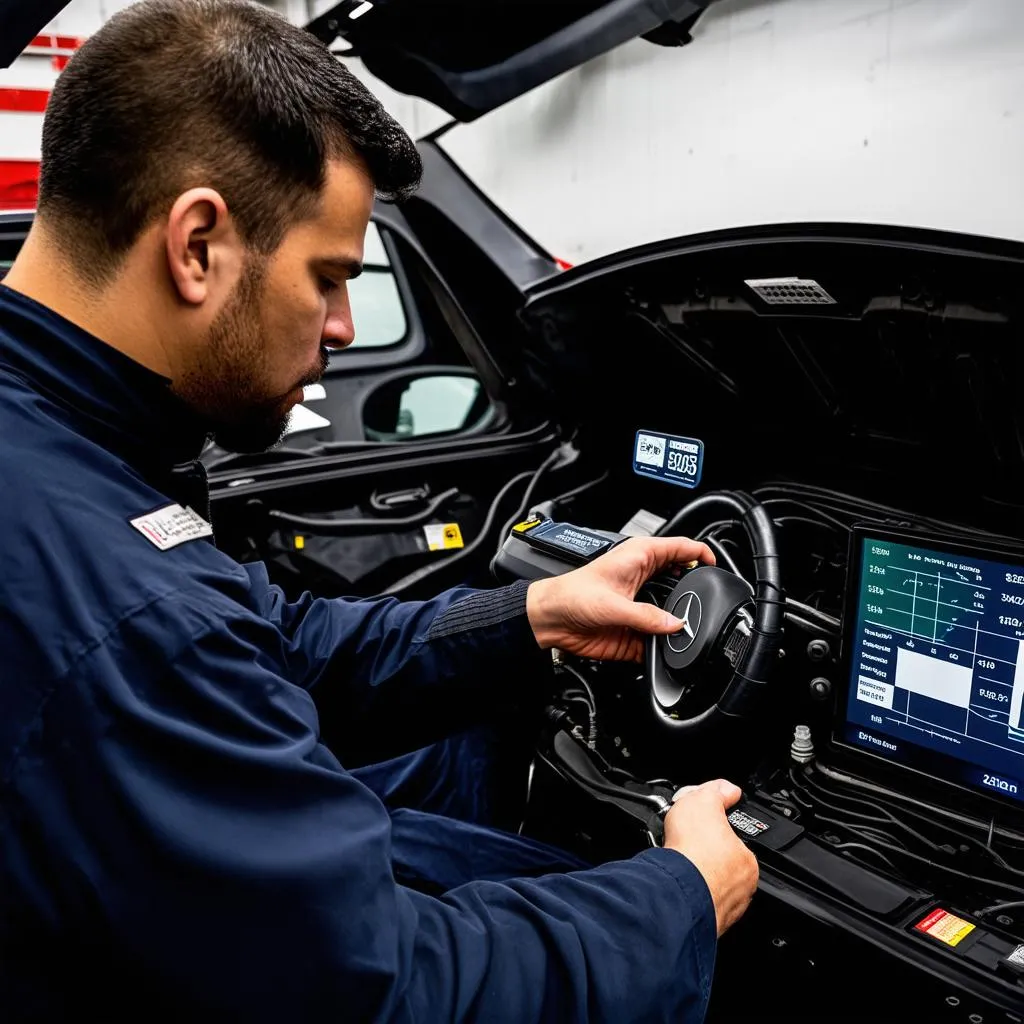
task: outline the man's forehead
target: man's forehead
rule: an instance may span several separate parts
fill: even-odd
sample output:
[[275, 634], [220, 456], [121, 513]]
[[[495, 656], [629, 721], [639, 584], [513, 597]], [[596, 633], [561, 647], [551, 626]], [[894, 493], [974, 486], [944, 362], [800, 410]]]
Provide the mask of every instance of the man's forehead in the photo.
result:
[[337, 230], [350, 228], [359, 231], [360, 237], [364, 236], [374, 201], [374, 186], [367, 172], [353, 161], [333, 160], [328, 163], [318, 211], [319, 218], [325, 225], [329, 224]]

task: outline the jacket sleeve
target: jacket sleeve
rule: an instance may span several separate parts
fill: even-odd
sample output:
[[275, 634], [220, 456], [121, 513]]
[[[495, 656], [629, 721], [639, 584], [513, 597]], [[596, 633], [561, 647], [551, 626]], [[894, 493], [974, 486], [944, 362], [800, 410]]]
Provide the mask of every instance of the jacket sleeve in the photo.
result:
[[438, 898], [402, 888], [391, 876], [389, 816], [376, 797], [343, 769], [318, 739], [316, 712], [309, 693], [282, 678], [273, 627], [257, 616], [240, 613], [211, 622], [195, 601], [171, 598], [136, 614], [76, 665], [74, 685], [60, 686], [46, 708], [38, 743], [20, 762], [13, 779], [40, 845], [13, 858], [25, 870], [60, 879], [62, 928], [92, 934], [121, 959], [118, 986], [136, 978], [172, 1019], [412, 1021], [610, 1021], [700, 1021], [707, 1000], [715, 950], [714, 912], [704, 881], [687, 859], [669, 850], [654, 850], [588, 871], [505, 883], [469, 883]]
[[540, 699], [548, 690], [552, 674], [550, 653], [540, 650], [526, 616], [526, 582], [488, 591], [456, 588], [430, 601], [400, 602], [393, 598], [360, 600], [312, 598], [307, 594], [295, 603], [286, 603], [279, 588], [269, 585], [263, 565], [245, 567], [252, 582], [250, 603], [285, 637], [286, 677], [310, 691], [337, 748], [356, 753], [364, 736], [388, 737], [388, 749], [374, 745], [374, 759], [411, 750], [493, 716], [496, 711]]

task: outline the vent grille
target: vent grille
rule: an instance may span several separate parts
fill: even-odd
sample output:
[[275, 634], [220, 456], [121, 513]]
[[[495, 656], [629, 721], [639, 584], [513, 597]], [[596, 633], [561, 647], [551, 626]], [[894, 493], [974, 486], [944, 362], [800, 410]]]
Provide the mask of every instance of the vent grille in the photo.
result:
[[820, 285], [815, 280], [792, 277], [781, 278], [746, 280], [745, 284], [752, 290], [766, 303], [772, 305], [811, 305], [836, 304], [836, 300]]

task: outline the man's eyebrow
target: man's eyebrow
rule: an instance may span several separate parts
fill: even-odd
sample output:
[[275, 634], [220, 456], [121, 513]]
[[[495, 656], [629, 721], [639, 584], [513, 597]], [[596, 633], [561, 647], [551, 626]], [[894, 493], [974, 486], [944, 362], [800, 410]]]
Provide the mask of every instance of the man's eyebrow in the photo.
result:
[[359, 260], [343, 257], [327, 257], [319, 261], [323, 267], [344, 273], [348, 280], [353, 280], [362, 274], [363, 270], [363, 264]]

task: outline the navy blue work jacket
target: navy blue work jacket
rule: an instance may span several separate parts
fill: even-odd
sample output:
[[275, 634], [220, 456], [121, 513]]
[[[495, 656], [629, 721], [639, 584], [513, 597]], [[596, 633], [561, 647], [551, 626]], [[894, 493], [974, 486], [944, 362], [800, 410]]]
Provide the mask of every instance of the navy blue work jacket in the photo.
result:
[[325, 700], [350, 737], [385, 736], [397, 753], [488, 720], [516, 688], [541, 685], [550, 672], [527, 624], [524, 584], [493, 591], [453, 590], [432, 601], [285, 599], [259, 564], [240, 565], [217, 549], [205, 530], [204, 488], [175, 467], [195, 457], [206, 433], [161, 378], [43, 306], [0, 287], [0, 1019], [299, 1021], [693, 1021], [704, 1014], [715, 953], [715, 916], [706, 885], [689, 860], [664, 848], [588, 870], [506, 881], [474, 880], [436, 896], [396, 883], [391, 864], [392, 822], [387, 808], [322, 742], [319, 715]]

